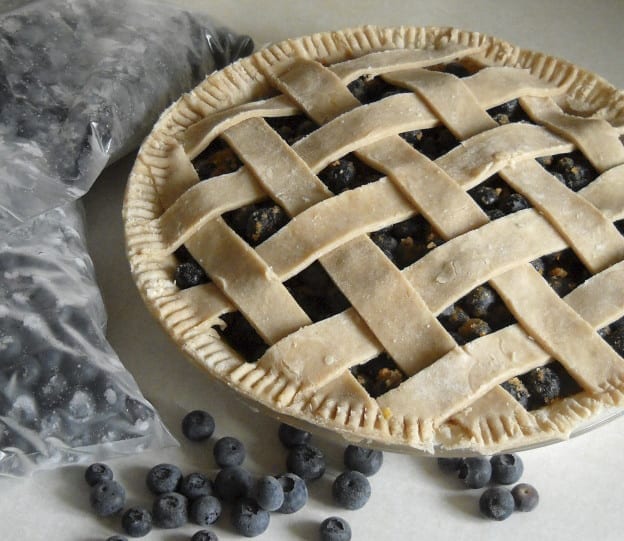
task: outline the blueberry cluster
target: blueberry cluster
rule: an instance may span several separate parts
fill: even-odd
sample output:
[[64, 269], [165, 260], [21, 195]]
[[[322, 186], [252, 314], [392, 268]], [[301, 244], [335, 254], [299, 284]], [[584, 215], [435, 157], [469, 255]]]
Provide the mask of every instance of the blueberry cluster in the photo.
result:
[[584, 155], [578, 151], [573, 152], [556, 156], [549, 156], [538, 159], [539, 163], [570, 189], [576, 192], [585, 187], [597, 177], [598, 173]]
[[[246, 537], [254, 537], [266, 531], [270, 523], [271, 513], [292, 514], [303, 508], [309, 498], [307, 484], [323, 476], [326, 470], [325, 454], [312, 443], [311, 433], [282, 423], [278, 432], [279, 440], [287, 450], [286, 471], [278, 475], [254, 475], [244, 468], [245, 448], [242, 442], [236, 438], [228, 436], [216, 440], [213, 446], [214, 461], [220, 468], [212, 481], [205, 473], [195, 472], [185, 475], [175, 464], [161, 463], [151, 468], [146, 475], [146, 485], [153, 498], [151, 506], [125, 508], [126, 494], [123, 486], [114, 480], [112, 471], [106, 464], [94, 463], [85, 470], [84, 477], [90, 488], [90, 503], [95, 513], [102, 517], [120, 515], [120, 527], [128, 537], [144, 537], [154, 528], [174, 529], [191, 522], [201, 527], [211, 526], [219, 520], [226, 505], [230, 508], [231, 523], [234, 530]], [[378, 472], [383, 462], [382, 452], [351, 445], [344, 450], [345, 471], [336, 477], [332, 485], [333, 502], [346, 509], [358, 509], [365, 505], [371, 494], [371, 487], [367, 477]], [[210, 414], [202, 410], [196, 410], [187, 414], [182, 421], [182, 431], [186, 438], [195, 442], [205, 442], [213, 436], [216, 424]], [[332, 515], [318, 526], [322, 541], [350, 541], [352, 529], [344, 519]], [[213, 530], [203, 529], [194, 533], [190, 541], [217, 541], [217, 534]], [[114, 535], [106, 541], [127, 541], [122, 535]]]
[[438, 458], [438, 466], [443, 472], [457, 475], [467, 488], [474, 489], [480, 489], [492, 484], [497, 486], [489, 486], [481, 495], [479, 499], [479, 510], [484, 517], [499, 521], [504, 520], [510, 516], [514, 510], [526, 512], [532, 510], [537, 506], [539, 499], [538, 493], [534, 487], [525, 483], [516, 484], [511, 490], [506, 487], [518, 482], [524, 471], [524, 466], [520, 457], [516, 454], [499, 454], [491, 457], [443, 458]]
[[403, 372], [389, 355], [383, 353], [373, 359], [365, 363], [352, 367], [351, 371], [357, 380], [366, 390], [371, 397], [375, 398], [385, 393], [401, 384], [407, 378]]

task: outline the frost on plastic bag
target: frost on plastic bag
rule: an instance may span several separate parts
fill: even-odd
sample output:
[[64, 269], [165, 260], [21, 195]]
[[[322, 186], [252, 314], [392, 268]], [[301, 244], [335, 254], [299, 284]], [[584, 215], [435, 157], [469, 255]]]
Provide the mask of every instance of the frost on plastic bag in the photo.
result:
[[105, 166], [137, 146], [162, 111], [181, 94], [194, 86], [208, 73], [249, 52], [254, 45], [249, 39], [215, 27], [208, 15], [188, 12], [171, 6], [139, 0], [54, 0], [27, 2], [10, 11], [0, 10], [0, 231], [6, 231], [42, 212], [78, 198], [86, 192]]
[[54, 209], [36, 218], [26, 227], [16, 228], [0, 242], [0, 474], [23, 475], [37, 468], [49, 468], [64, 464], [102, 459], [112, 455], [133, 453], [150, 447], [176, 443], [162, 424], [155, 410], [142, 396], [135, 382], [110, 347], [104, 336], [105, 316], [91, 261], [86, 251], [78, 203], [70, 203], [66, 207]]

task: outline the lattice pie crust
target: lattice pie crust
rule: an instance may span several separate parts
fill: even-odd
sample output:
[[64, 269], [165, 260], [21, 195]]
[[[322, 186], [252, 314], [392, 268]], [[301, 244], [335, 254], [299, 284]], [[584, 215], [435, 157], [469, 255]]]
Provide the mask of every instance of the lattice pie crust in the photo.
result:
[[[399, 450], [491, 453], [566, 438], [577, 428], [623, 403], [624, 361], [596, 331], [624, 316], [624, 238], [612, 223], [624, 217], [624, 96], [598, 77], [562, 60], [520, 49], [496, 38], [449, 28], [364, 28], [289, 40], [267, 48], [211, 76], [167, 110], [143, 144], [129, 181], [124, 208], [128, 258], [134, 278], [148, 307], [183, 351], [214, 377], [288, 422], [338, 433], [348, 440]], [[444, 308], [486, 281], [500, 296], [517, 322], [460, 346], [436, 318]], [[366, 234], [421, 213], [445, 243], [400, 271]], [[524, 408], [499, 384], [555, 358], [582, 390], [531, 412]], [[352, 305], [348, 310], [314, 324], [282, 283], [318, 260]], [[222, 214], [268, 197], [280, 205], [292, 220], [254, 249], [229, 228]], [[530, 263], [534, 258], [570, 247], [593, 276], [561, 299]], [[495, 173], [530, 202], [532, 207], [492, 221], [466, 192]], [[334, 196], [316, 176], [325, 166], [350, 152], [385, 175], [378, 181]], [[224, 313], [240, 311], [270, 347], [256, 363], [246, 362], [221, 339], [215, 329]], [[580, 192], [573, 192], [537, 163], [535, 158], [580, 150], [600, 176]], [[349, 369], [386, 351], [409, 379], [375, 399], [360, 385]], [[244, 164], [239, 170], [202, 181], [191, 163], [217, 136], [228, 143]], [[410, 130], [431, 128], [442, 123], [462, 144], [432, 162], [397, 135]], [[173, 278], [175, 250], [183, 244], [205, 270], [212, 282], [180, 291]], [[408, 91], [363, 106], [346, 87], [361, 75], [377, 76]], [[290, 147], [263, 119], [303, 113], [322, 126]], [[499, 126], [485, 111], [517, 97], [532, 121]], [[466, 79], [428, 68], [460, 59], [480, 68]]]

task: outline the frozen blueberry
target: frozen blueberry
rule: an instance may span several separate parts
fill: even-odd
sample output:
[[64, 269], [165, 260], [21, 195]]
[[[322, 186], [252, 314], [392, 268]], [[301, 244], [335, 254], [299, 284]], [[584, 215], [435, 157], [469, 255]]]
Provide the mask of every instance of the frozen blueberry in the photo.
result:
[[191, 541], [218, 541], [217, 535], [213, 532], [209, 530], [199, 530], [191, 537]]
[[279, 425], [278, 436], [281, 442], [285, 447], [290, 448], [299, 445], [307, 444], [311, 439], [311, 434], [308, 432], [294, 427], [284, 423]]
[[15, 371], [16, 382], [27, 388], [33, 387], [38, 381], [42, 371], [39, 362], [34, 356], [26, 355], [21, 360]]
[[208, 278], [203, 268], [195, 260], [191, 260], [182, 263], [177, 266], [175, 270], [174, 280], [177, 287], [181, 289], [185, 289], [202, 284], [208, 281]]
[[321, 541], [350, 541], [352, 534], [351, 529], [347, 521], [340, 517], [332, 516], [323, 521], [320, 526], [320, 537]]
[[521, 483], [513, 487], [511, 491], [515, 504], [515, 509], [522, 512], [528, 512], [533, 510], [537, 505], [539, 501], [539, 495], [536, 489], [532, 485], [525, 483]]
[[490, 460], [492, 468], [492, 481], [499, 484], [509, 485], [518, 481], [522, 475], [523, 471], [523, 463], [520, 457], [516, 454], [500, 454], [492, 456]]
[[218, 497], [227, 502], [232, 502], [239, 498], [249, 496], [253, 483], [252, 475], [246, 470], [239, 466], [225, 467], [218, 473], [214, 481], [214, 485], [215, 491]]
[[232, 524], [237, 532], [247, 537], [255, 537], [263, 533], [268, 527], [270, 520], [269, 512], [263, 509], [254, 501], [248, 498], [243, 498], [235, 503], [232, 510], [231, 518]]
[[109, 413], [119, 412], [125, 408], [126, 400], [127, 395], [119, 386], [112, 375], [105, 373], [101, 373], [96, 379], [91, 389], [95, 397], [97, 406], [99, 411]]
[[445, 473], [458, 473], [460, 465], [462, 461], [462, 458], [448, 458], [442, 457], [437, 459], [437, 464], [440, 470]]
[[209, 496], [213, 494], [213, 483], [207, 476], [201, 473], [195, 472], [182, 478], [178, 490], [182, 494], [191, 500], [204, 496]]
[[256, 481], [252, 490], [252, 496], [259, 505], [264, 509], [268, 511], [275, 511], [281, 507], [284, 501], [284, 491], [282, 486], [278, 480], [272, 476], [263, 476]]
[[479, 500], [479, 508], [482, 515], [488, 518], [499, 521], [505, 520], [513, 513], [515, 505], [513, 496], [509, 490], [503, 487], [492, 487], [484, 491]]
[[41, 407], [45, 409], [53, 409], [61, 404], [67, 399], [67, 395], [69, 392], [69, 383], [63, 374], [59, 373], [53, 373], [46, 381], [40, 382], [35, 393], [35, 395]]
[[282, 505], [277, 511], [286, 514], [292, 514], [299, 510], [306, 504], [308, 497], [307, 487], [303, 479], [292, 473], [287, 473], [277, 477], [278, 482], [281, 484], [284, 495], [284, 501]]
[[86, 389], [82, 389], [78, 388], [72, 393], [66, 406], [66, 412], [74, 421], [86, 422], [93, 418], [96, 410], [95, 400], [92, 394]]
[[124, 532], [131, 537], [142, 537], [148, 534], [152, 528], [152, 516], [150, 512], [143, 508], [133, 507], [126, 510], [122, 516], [121, 522]]
[[90, 494], [90, 504], [96, 514], [103, 517], [112, 515], [120, 511], [124, 507], [126, 497], [125, 490], [120, 484], [113, 480], [103, 480], [92, 487]]
[[222, 510], [221, 503], [217, 497], [207, 495], [209, 496], [202, 496], [194, 500], [190, 505], [189, 514], [190, 520], [195, 523], [202, 526], [212, 524], [220, 517]]
[[459, 467], [459, 478], [464, 481], [464, 482], [468, 488], [483, 488], [490, 481], [492, 473], [492, 469], [490, 461], [484, 457], [468, 457], [463, 459]]
[[165, 463], [154, 466], [148, 473], [146, 479], [147, 486], [151, 492], [157, 495], [175, 491], [178, 487], [182, 479], [182, 472], [177, 466], [170, 464]]
[[160, 495], [153, 501], [152, 515], [154, 525], [161, 528], [170, 529], [180, 527], [188, 522], [188, 501], [186, 497], [176, 492], [169, 492]]
[[353, 445], [349, 445], [345, 450], [344, 455], [344, 463], [347, 469], [357, 471], [367, 476], [373, 475], [379, 471], [383, 463], [383, 453], [378, 450], [369, 449]]
[[106, 480], [113, 480], [113, 473], [111, 469], [106, 465], [102, 463], [94, 463], [87, 467], [84, 474], [85, 480], [89, 486], [94, 486], [100, 482]]
[[210, 438], [214, 432], [215, 428], [214, 418], [208, 412], [201, 410], [195, 410], [188, 413], [184, 418], [182, 422], [182, 432], [186, 438], [192, 441], [202, 441]]
[[287, 458], [287, 471], [294, 473], [306, 481], [314, 480], [322, 477], [325, 472], [326, 466], [325, 456], [321, 450], [309, 444], [303, 444], [291, 448]]
[[227, 436], [219, 439], [215, 444], [213, 450], [213, 454], [216, 462], [219, 467], [239, 466], [244, 462], [245, 456], [245, 448], [242, 442], [236, 438]]
[[355, 510], [364, 506], [370, 497], [371, 493], [371, 487], [369, 481], [362, 473], [355, 471], [346, 471], [338, 476], [334, 481], [332, 488], [333, 499], [341, 506], [347, 509]]

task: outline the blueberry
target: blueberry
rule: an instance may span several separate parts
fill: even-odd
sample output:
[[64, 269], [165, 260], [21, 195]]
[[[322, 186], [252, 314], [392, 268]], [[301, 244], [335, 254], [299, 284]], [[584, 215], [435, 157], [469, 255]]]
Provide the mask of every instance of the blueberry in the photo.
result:
[[284, 501], [282, 505], [277, 511], [286, 514], [292, 514], [299, 510], [306, 504], [308, 497], [307, 487], [303, 479], [292, 473], [287, 473], [277, 477], [278, 482], [281, 484], [284, 495]]
[[192, 441], [202, 441], [210, 438], [214, 432], [215, 428], [214, 418], [208, 412], [201, 410], [195, 410], [188, 413], [184, 418], [182, 422], [182, 432], [186, 438]]
[[307, 444], [311, 439], [311, 434], [308, 432], [294, 427], [284, 423], [279, 425], [278, 436], [281, 442], [285, 447], [290, 448], [299, 445]]
[[199, 530], [191, 537], [191, 541], [218, 541], [217, 535], [213, 532], [209, 530]]
[[326, 519], [320, 524], [320, 537], [321, 541], [350, 541], [352, 533], [349, 525], [346, 520], [339, 517], [334, 516]]
[[103, 517], [112, 515], [120, 511], [123, 507], [125, 503], [125, 490], [118, 482], [111, 480], [103, 480], [92, 487], [90, 494], [90, 504], [96, 514]]
[[490, 186], [484, 185], [480, 185], [470, 192], [472, 196], [478, 204], [482, 207], [487, 209], [491, 208], [497, 204], [502, 190], [499, 187], [498, 189]]
[[93, 418], [96, 409], [96, 405], [94, 397], [88, 390], [79, 388], [72, 393], [66, 406], [66, 411], [71, 418], [76, 421], [85, 422]]
[[191, 521], [202, 526], [212, 524], [220, 517], [222, 510], [221, 502], [216, 497], [208, 495], [199, 497], [192, 502], [189, 511], [189, 516]]
[[237, 532], [247, 537], [254, 537], [263, 533], [268, 527], [270, 520], [270, 516], [268, 512], [260, 507], [256, 502], [248, 498], [244, 498], [235, 503], [232, 510], [231, 519], [233, 525]]
[[561, 388], [560, 378], [555, 371], [548, 367], [539, 367], [526, 374], [523, 380], [531, 396], [534, 407], [538, 407], [552, 402], [559, 396]]
[[389, 232], [385, 231], [378, 231], [370, 234], [371, 239], [383, 252], [389, 259], [394, 260], [396, 251], [398, 247], [399, 242]]
[[325, 473], [326, 465], [325, 456], [321, 450], [309, 444], [303, 444], [291, 448], [287, 458], [287, 468], [289, 472], [294, 473], [306, 481], [318, 479]]
[[369, 449], [353, 445], [349, 445], [345, 450], [344, 455], [344, 463], [347, 469], [357, 471], [367, 476], [373, 475], [379, 471], [383, 463], [383, 453], [377, 450]]
[[470, 318], [464, 323], [459, 327], [458, 332], [464, 339], [468, 340], [472, 340], [486, 335], [491, 333], [491, 328], [488, 323], [484, 320], [479, 318]]
[[469, 76], [472, 73], [464, 66], [458, 62], [453, 62], [446, 65], [444, 69], [446, 73], [449, 73], [457, 77], [461, 78]]
[[114, 535], [109, 537], [108, 537], [106, 541], [127, 541], [129, 540], [125, 537], [120, 535]]
[[178, 288], [185, 289], [199, 285], [207, 282], [208, 278], [203, 268], [194, 260], [181, 263], [175, 269], [174, 281]]
[[507, 214], [513, 213], [528, 208], [530, 205], [524, 196], [518, 193], [513, 193], [509, 195], [502, 201], [500, 209]]
[[26, 355], [21, 360], [15, 371], [16, 382], [27, 388], [33, 387], [38, 381], [42, 372], [41, 367], [38, 361], [34, 356]]
[[119, 412], [125, 408], [127, 395], [119, 386], [112, 375], [107, 373], [101, 373], [96, 379], [92, 387], [92, 391], [95, 397], [98, 411], [109, 413]]
[[347, 189], [354, 186], [353, 185], [356, 175], [356, 167], [350, 159], [342, 158], [331, 163], [319, 173], [319, 177], [334, 194], [338, 194]]
[[437, 463], [438, 467], [442, 472], [447, 473], [458, 473], [460, 465], [463, 459], [461, 458], [448, 458], [442, 457], [437, 459]]
[[346, 471], [338, 476], [334, 481], [332, 488], [332, 494], [335, 501], [344, 508], [353, 510], [358, 509], [364, 506], [370, 497], [371, 493], [371, 487], [369, 481], [362, 473], [355, 471]]
[[520, 378], [514, 377], [500, 385], [515, 398], [526, 410], [528, 408], [530, 395], [528, 390]]
[[284, 502], [284, 491], [279, 481], [274, 476], [264, 476], [256, 481], [252, 490], [252, 495], [256, 502], [264, 509], [268, 511], [275, 511], [281, 507]]
[[179, 527], [187, 523], [188, 519], [188, 501], [186, 497], [176, 492], [170, 492], [159, 495], [153, 502], [152, 514], [154, 525], [161, 528], [170, 529]]
[[468, 457], [463, 459], [459, 467], [459, 478], [464, 481], [464, 482], [468, 488], [481, 488], [488, 484], [491, 478], [492, 472], [491, 462], [486, 457]]
[[61, 404], [67, 399], [67, 395], [69, 392], [69, 384], [65, 376], [59, 373], [53, 373], [47, 380], [40, 383], [37, 387], [35, 395], [41, 407], [45, 409], [53, 409]]
[[244, 237], [246, 241], [254, 247], [272, 235], [288, 221], [286, 214], [280, 206], [275, 203], [267, 207], [260, 207], [252, 211], [247, 222]]
[[123, 530], [131, 537], [142, 537], [148, 534], [152, 528], [152, 516], [150, 512], [144, 508], [134, 507], [126, 510], [122, 516], [121, 522]]
[[106, 465], [101, 463], [93, 463], [86, 469], [84, 474], [85, 480], [89, 486], [94, 486], [100, 482], [106, 480], [113, 480], [113, 473], [111, 469]]
[[515, 509], [522, 512], [528, 512], [533, 510], [537, 505], [539, 501], [539, 495], [536, 489], [532, 485], [525, 483], [521, 483], [513, 487], [511, 491], [515, 504]]
[[472, 318], [483, 318], [487, 316], [491, 306], [497, 301], [497, 296], [491, 288], [487, 286], [479, 286], [471, 291], [463, 300], [463, 306]]
[[204, 496], [211, 496], [214, 490], [212, 482], [207, 476], [201, 473], [195, 472], [182, 478], [178, 490], [182, 494], [191, 500]]
[[253, 483], [253, 479], [250, 473], [240, 466], [233, 466], [224, 468], [220, 470], [215, 479], [214, 484], [215, 491], [218, 497], [227, 502], [232, 502], [239, 498], [249, 496]]
[[178, 487], [182, 479], [182, 472], [177, 466], [170, 464], [165, 463], [154, 466], [148, 473], [146, 479], [147, 486], [151, 492], [157, 495], [175, 491]]
[[503, 487], [492, 487], [484, 491], [479, 500], [479, 508], [482, 515], [488, 518], [499, 521], [505, 520], [512, 514], [515, 505], [513, 496], [509, 490]]
[[243, 462], [245, 458], [245, 448], [242, 442], [236, 438], [232, 437], [223, 437], [216, 442], [213, 449], [213, 454], [216, 462], [219, 467], [240, 466]]
[[522, 475], [523, 471], [523, 463], [520, 457], [515, 454], [500, 454], [498, 455], [494, 455], [490, 460], [492, 468], [492, 481], [499, 484], [509, 485], [518, 481]]

